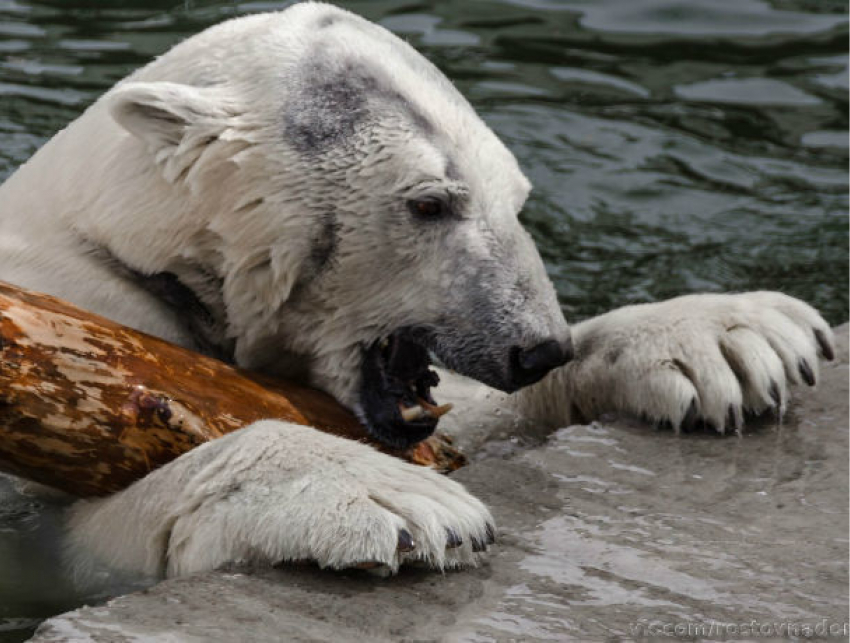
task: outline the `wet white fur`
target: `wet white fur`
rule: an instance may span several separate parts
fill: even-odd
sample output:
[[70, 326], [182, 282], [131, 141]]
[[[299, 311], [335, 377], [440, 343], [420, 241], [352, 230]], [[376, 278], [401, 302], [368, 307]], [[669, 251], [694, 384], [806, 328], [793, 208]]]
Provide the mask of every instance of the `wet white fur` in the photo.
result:
[[[267, 359], [306, 365], [309, 380], [356, 408], [361, 344], [406, 324], [432, 321], [447, 310], [471, 316], [479, 266], [490, 266], [487, 300], [504, 312], [498, 334], [533, 341], [567, 332], [541, 260], [516, 217], [530, 187], [514, 159], [445, 78], [414, 51], [382, 29], [327, 5], [304, 3], [279, 14], [263, 14], [226, 22], [190, 39], [118, 85], [48, 143], [0, 188], [0, 278], [56, 295], [116, 320], [189, 347], [193, 340], [170, 309], [112, 269], [96, 249], [104, 249], [139, 272], [172, 271], [193, 287], [210, 309], [224, 318], [242, 366], [263, 366]], [[74, 505], [69, 538], [79, 561], [92, 553], [115, 566], [150, 573], [183, 574], [234, 560], [271, 561], [313, 559], [330, 568], [375, 561], [394, 569], [406, 558], [396, 552], [399, 528], [409, 530], [418, 546], [411, 555], [437, 567], [474, 562], [471, 540], [484, 538], [488, 511], [456, 482], [353, 443], [281, 422], [264, 421], [192, 451], [109, 498]], [[799, 301], [773, 292], [733, 295], [699, 295], [617, 310], [572, 327], [578, 358], [540, 383], [511, 397], [447, 377], [436, 397], [457, 402], [456, 422], [491, 417], [492, 405], [513, 406], [519, 414], [557, 426], [571, 422], [576, 408], [587, 419], [618, 409], [679, 425], [693, 399], [702, 417], [722, 427], [730, 406], [761, 411], [771, 404], [769, 388], [775, 381], [786, 403], [788, 383], [797, 382], [800, 357], [818, 369], [813, 329], [830, 332], [816, 311]], [[323, 48], [330, 61], [352, 57], [379, 70], [438, 127], [431, 140], [417, 134], [389, 107], [382, 141], [356, 139], [357, 159], [338, 149], [317, 172], [282, 141], [282, 101], [308, 83], [297, 71], [304, 51], [315, 44], [317, 16], [340, 16], [332, 46]], [[390, 197], [407, 189], [455, 190], [441, 154], [447, 148], [463, 174], [469, 214], [449, 240], [412, 228]], [[330, 205], [339, 212], [339, 266], [313, 284], [305, 272], [314, 239], [323, 232], [316, 213]], [[464, 539], [462, 548], [445, 552], [447, 526]], [[728, 365], [730, 355], [748, 374], [743, 390]]]
[[[357, 563], [379, 563], [394, 571], [402, 561], [416, 560], [441, 568], [474, 563], [473, 539], [486, 543], [486, 524], [493, 521], [486, 507], [449, 478], [430, 470], [385, 456], [366, 445], [342, 440], [302, 426], [276, 421], [263, 421], [192, 450], [170, 465], [158, 469], [123, 492], [102, 500], [77, 502], [70, 518], [70, 541], [77, 561], [86, 560], [86, 552], [97, 551], [102, 561], [120, 568], [129, 568], [153, 575], [176, 575], [214, 568], [229, 561], [319, 561], [322, 566], [345, 567]], [[417, 548], [406, 554], [397, 553], [399, 530], [405, 528], [410, 533]], [[462, 547], [446, 550], [447, 527], [464, 540]]]
[[739, 294], [704, 294], [684, 296], [660, 303], [628, 306], [572, 326], [578, 357], [536, 386], [519, 392], [516, 402], [525, 415], [561, 422], [573, 420], [572, 411], [577, 409], [583, 419], [594, 418], [605, 412], [622, 412], [679, 427], [691, 403], [695, 403], [699, 418], [710, 422], [719, 430], [729, 429], [730, 406], [736, 428], [742, 427], [743, 411], [759, 414], [774, 406], [770, 385], [775, 384], [780, 397], [780, 413], [784, 412], [788, 398], [788, 384], [801, 384], [800, 360], [805, 358], [817, 380], [819, 351], [814, 334], [817, 329], [830, 344], [833, 332], [815, 309], [799, 300], [777, 292], [751, 292]]

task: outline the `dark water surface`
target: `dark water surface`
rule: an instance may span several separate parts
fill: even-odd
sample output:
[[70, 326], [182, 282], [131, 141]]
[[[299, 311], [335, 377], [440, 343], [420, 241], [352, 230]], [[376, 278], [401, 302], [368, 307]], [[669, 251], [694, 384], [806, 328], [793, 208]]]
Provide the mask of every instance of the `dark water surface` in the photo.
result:
[[[848, 22], [845, 3], [826, 0], [472, 0], [457, 2], [375, 1], [340, 3], [406, 37], [451, 77], [517, 156], [536, 188], [522, 216], [539, 243], [570, 320], [582, 318], [623, 304], [658, 299], [698, 290], [778, 289], [812, 302], [835, 324], [848, 319]], [[216, 2], [160, 0], [0, 0], [0, 181], [113, 83], [184, 37], [231, 16], [286, 6], [288, 2]], [[47, 519], [34, 519], [32, 507], [13, 507], [10, 514], [0, 513], [0, 640], [19, 640], [34, 621], [83, 600], [50, 578], [54, 563], [35, 542], [56, 527]]]
[[[848, 318], [848, 72], [846, 3], [823, 0], [544, 0], [420, 2], [402, 0], [342, 3], [408, 39], [452, 78], [518, 157], [536, 188], [523, 217], [539, 242], [570, 319], [582, 318], [626, 303], [653, 300], [697, 290], [779, 289], [810, 301], [837, 324]], [[231, 16], [286, 6], [286, 2], [0, 0], [0, 178], [4, 177], [114, 82], [184, 37]]]

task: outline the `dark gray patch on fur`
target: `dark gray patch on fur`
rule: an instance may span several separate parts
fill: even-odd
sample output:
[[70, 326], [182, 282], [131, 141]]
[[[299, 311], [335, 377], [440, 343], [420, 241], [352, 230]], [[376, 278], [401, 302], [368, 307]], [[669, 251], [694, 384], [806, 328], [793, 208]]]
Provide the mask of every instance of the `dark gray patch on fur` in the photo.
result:
[[167, 305], [174, 311], [189, 330], [199, 350], [205, 354], [226, 362], [233, 363], [234, 359], [232, 342], [225, 341], [223, 337], [223, 325], [221, 320], [217, 320], [200, 298], [174, 274], [170, 272], [162, 272], [146, 275], [127, 268], [135, 283]]
[[313, 264], [313, 272], [316, 274], [321, 273], [332, 260], [338, 244], [339, 225], [333, 212], [329, 212], [324, 218], [320, 236], [314, 243], [311, 249], [311, 260]]
[[319, 277], [332, 264], [338, 246], [339, 234], [339, 226], [334, 211], [329, 211], [322, 215], [322, 222], [317, 236], [313, 240], [308, 260], [302, 265], [298, 279], [294, 285], [288, 299], [290, 303], [299, 299], [306, 288]]
[[605, 352], [605, 361], [610, 365], [614, 365], [619, 359], [623, 353], [623, 349], [619, 347], [615, 347]]
[[294, 148], [303, 153], [319, 153], [327, 149], [337, 147], [354, 134], [358, 126], [368, 117], [367, 100], [370, 88], [364, 80], [340, 74], [329, 77], [321, 65], [311, 65], [304, 70], [306, 77], [318, 79], [302, 90], [285, 114], [285, 133]]
[[318, 18], [316, 25], [319, 29], [322, 29], [330, 27], [342, 20], [344, 17], [338, 14], [334, 13], [328, 13]]
[[445, 169], [444, 171], [447, 179], [455, 181], [459, 181], [461, 177], [458, 167], [452, 159], [448, 158], [446, 161]]
[[[105, 248], [93, 245], [88, 251], [102, 260], [111, 270], [149, 293], [169, 307], [189, 331], [194, 341], [196, 350], [215, 358], [230, 363], [234, 363], [234, 342], [226, 337], [226, 321], [213, 313], [212, 309], [206, 305], [198, 294], [182, 282], [174, 273], [165, 271], [152, 274], [144, 274], [132, 268], [121, 261]], [[222, 289], [221, 280], [198, 267], [197, 269], [210, 284], [210, 289], [220, 293]]]
[[434, 134], [434, 127], [422, 113], [385, 80], [355, 60], [336, 61], [329, 58], [327, 53], [320, 53], [324, 48], [319, 46], [306, 56], [302, 71], [301, 87], [285, 105], [284, 124], [285, 135], [295, 149], [305, 154], [318, 154], [343, 146], [361, 128], [380, 125], [380, 114], [394, 109], [408, 118], [412, 125], [426, 135]]

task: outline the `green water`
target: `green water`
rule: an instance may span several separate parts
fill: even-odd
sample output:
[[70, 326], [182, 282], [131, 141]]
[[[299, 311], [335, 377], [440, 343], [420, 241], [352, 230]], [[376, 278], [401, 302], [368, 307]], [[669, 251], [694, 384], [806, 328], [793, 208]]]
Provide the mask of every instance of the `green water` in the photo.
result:
[[[522, 0], [464, 2], [367, 1], [343, 3], [410, 40], [452, 78], [515, 153], [536, 187], [523, 217], [539, 242], [570, 319], [578, 319], [627, 303], [658, 299], [696, 290], [779, 289], [811, 301], [835, 324], [848, 318], [847, 228], [848, 188], [848, 23], [844, 3], [821, 0]], [[286, 6], [281, 2], [0, 0], [0, 179], [109, 86], [185, 36], [233, 15]]]
[[[822, 0], [533, 0], [423, 2], [401, 0], [340, 3], [404, 36], [450, 76], [515, 153], [536, 188], [522, 217], [537, 240], [570, 320], [575, 320], [624, 304], [707, 290], [780, 289], [817, 305], [834, 324], [848, 319], [848, 22], [845, 2]], [[0, 0], [0, 180], [109, 86], [180, 39], [233, 15], [284, 7], [286, 2], [219, 2], [144, 0]], [[57, 578], [56, 563], [37, 542], [55, 536], [54, 518], [25, 505], [0, 515], [0, 640], [20, 640], [34, 621], [88, 598], [72, 592]]]

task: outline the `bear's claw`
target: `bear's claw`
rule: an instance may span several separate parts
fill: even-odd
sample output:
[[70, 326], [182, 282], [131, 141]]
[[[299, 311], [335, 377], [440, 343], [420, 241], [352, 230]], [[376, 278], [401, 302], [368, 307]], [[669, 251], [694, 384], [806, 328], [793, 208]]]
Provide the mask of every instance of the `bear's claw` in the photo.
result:
[[565, 369], [568, 390], [574, 394], [573, 402], [584, 418], [593, 418], [607, 412], [623, 412], [686, 431], [700, 423], [723, 433], [727, 428], [742, 429], [745, 414], [756, 416], [771, 410], [780, 415], [784, 413], [790, 384], [816, 385], [818, 377], [818, 358], [835, 359], [831, 330], [816, 310], [794, 297], [772, 292], [756, 292], [731, 295], [690, 295], [663, 302], [621, 308], [573, 327], [579, 359]]

